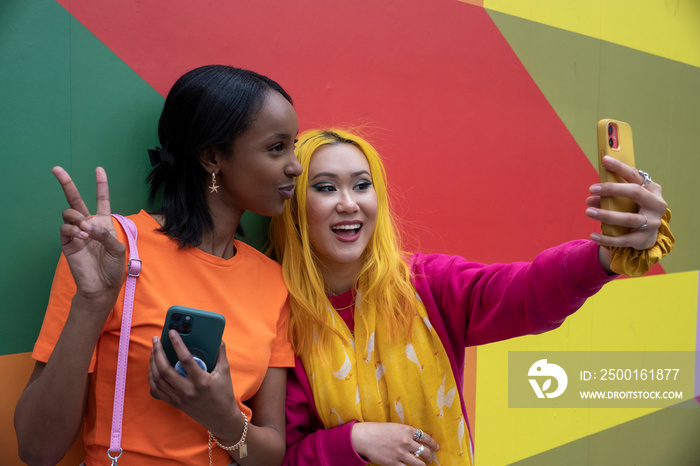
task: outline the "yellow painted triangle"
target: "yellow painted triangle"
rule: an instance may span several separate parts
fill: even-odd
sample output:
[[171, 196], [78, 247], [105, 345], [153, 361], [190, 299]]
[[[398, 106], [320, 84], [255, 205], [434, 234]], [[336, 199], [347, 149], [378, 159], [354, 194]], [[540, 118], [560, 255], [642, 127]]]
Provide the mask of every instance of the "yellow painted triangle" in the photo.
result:
[[[510, 464], [638, 418], [658, 410], [636, 408], [598, 409], [576, 408], [542, 409], [508, 408], [508, 351], [695, 351], [698, 304], [698, 271], [629, 279], [620, 279], [608, 284], [558, 329], [544, 334], [524, 337], [479, 347], [477, 353], [476, 421], [476, 464]], [[508, 448], [503, 448], [503, 439], [508, 439]]]
[[564, 2], [560, 0], [483, 0], [484, 8], [578, 33], [695, 66], [700, 67], [700, 0], [679, 0], [667, 1], [645, 0], [572, 0]]

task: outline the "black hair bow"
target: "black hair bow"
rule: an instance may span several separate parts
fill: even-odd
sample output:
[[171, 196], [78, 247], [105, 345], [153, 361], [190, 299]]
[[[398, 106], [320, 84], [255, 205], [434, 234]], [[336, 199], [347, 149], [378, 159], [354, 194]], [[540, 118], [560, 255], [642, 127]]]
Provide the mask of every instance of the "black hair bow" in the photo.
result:
[[173, 155], [164, 149], [158, 147], [155, 149], [149, 149], [148, 151], [150, 162], [152, 167], [154, 167], [160, 163], [166, 163], [173, 166], [175, 160]]

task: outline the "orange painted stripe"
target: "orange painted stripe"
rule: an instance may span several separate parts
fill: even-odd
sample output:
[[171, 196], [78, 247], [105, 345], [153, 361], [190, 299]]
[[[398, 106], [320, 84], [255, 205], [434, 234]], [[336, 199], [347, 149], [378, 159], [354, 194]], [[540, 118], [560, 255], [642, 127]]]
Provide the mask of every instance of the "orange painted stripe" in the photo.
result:
[[[0, 383], [0, 464], [7, 466], [23, 465], [18, 456], [16, 436], [13, 423], [14, 410], [17, 402], [32, 372], [34, 365], [34, 361], [31, 357], [31, 353], [19, 353], [0, 356], [0, 373], [5, 374]], [[81, 439], [77, 439], [76, 443], [59, 464], [63, 466], [75, 466], [82, 462], [85, 454]]]

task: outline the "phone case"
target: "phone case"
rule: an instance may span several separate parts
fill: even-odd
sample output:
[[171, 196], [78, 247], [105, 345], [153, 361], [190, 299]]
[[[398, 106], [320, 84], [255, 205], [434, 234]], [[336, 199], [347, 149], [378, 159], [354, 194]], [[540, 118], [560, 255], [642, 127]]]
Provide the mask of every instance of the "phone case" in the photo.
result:
[[161, 339], [165, 353], [171, 365], [177, 369], [181, 374], [186, 375], [183, 367], [179, 364], [179, 360], [170, 340], [168, 332], [171, 328], [177, 330], [183, 341], [202, 369], [211, 372], [215, 366], [222, 338], [225, 322], [224, 316], [218, 313], [180, 306], [173, 306], [168, 309]]
[[[608, 155], [630, 166], [635, 167], [632, 132], [631, 126], [627, 123], [612, 119], [603, 119], [597, 123], [598, 158], [600, 182], [627, 182], [623, 179], [605, 168], [602, 163], [603, 156]], [[624, 212], [637, 212], [638, 207], [636, 203], [630, 199], [619, 197], [601, 197], [601, 205], [602, 209]], [[616, 225], [610, 225], [602, 223], [602, 233], [609, 236], [618, 236], [626, 234], [631, 230], [629, 228]]]

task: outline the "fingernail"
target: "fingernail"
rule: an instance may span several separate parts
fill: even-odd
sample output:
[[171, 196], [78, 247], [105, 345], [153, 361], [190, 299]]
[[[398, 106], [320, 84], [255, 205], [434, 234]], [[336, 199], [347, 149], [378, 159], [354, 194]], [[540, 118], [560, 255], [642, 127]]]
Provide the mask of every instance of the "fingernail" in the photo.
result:
[[589, 188], [590, 193], [595, 194], [601, 193], [602, 189], [601, 185], [597, 184], [593, 185]]
[[155, 337], [152, 337], [152, 342], [154, 345], [158, 342], [158, 338], [157, 336], [153, 336]]
[[595, 217], [598, 215], [598, 211], [595, 209], [591, 208], [587, 208], [586, 210], [586, 214], [591, 217]]
[[596, 242], [602, 240], [601, 235], [594, 233], [590, 235], [591, 240], [596, 241]]

